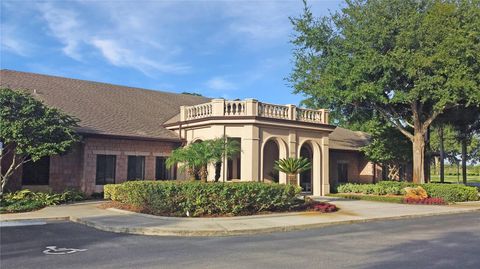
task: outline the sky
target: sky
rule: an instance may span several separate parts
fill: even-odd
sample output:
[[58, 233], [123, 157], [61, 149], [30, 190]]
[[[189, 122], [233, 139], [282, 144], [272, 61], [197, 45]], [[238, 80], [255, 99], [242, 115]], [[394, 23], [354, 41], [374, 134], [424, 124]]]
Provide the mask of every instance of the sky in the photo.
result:
[[[70, 1], [23, 1], [1, 0], [1, 35], [0, 68], [60, 76], [173, 92], [193, 92], [214, 98], [237, 99], [254, 98], [264, 102], [283, 104], [298, 104], [303, 96], [292, 94], [292, 88], [285, 79], [293, 68], [292, 56], [293, 46], [289, 42], [294, 34], [288, 16], [299, 16], [304, 6], [300, 0], [268, 1], [110, 1], [103, 0], [93, 1], [86, 0]], [[341, 0], [310, 0], [308, 4], [316, 17], [326, 15], [341, 8]]]

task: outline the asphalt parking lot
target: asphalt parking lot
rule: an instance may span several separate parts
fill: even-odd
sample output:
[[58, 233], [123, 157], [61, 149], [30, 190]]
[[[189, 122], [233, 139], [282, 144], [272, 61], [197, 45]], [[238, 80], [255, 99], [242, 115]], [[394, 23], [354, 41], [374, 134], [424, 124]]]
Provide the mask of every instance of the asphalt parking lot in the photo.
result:
[[480, 213], [469, 213], [410, 219], [372, 222], [337, 226], [294, 232], [232, 237], [162, 237], [119, 234], [104, 232], [70, 222], [38, 223], [34, 225], [6, 227], [1, 227], [1, 269], [36, 268], [173, 268], [450, 268], [480, 268]]

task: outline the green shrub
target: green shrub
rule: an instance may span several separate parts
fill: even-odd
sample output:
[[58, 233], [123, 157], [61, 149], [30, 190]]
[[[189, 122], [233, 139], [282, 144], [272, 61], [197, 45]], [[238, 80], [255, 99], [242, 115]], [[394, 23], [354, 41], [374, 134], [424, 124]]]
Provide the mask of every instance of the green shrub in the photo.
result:
[[471, 201], [475, 201], [479, 199], [477, 190], [475, 187], [471, 187], [458, 184], [446, 184], [429, 183], [425, 184], [422, 184], [422, 186], [427, 192], [430, 197], [441, 198], [447, 202], [458, 202]]
[[62, 203], [73, 201], [78, 201], [84, 199], [84, 194], [77, 190], [72, 189], [68, 189], [62, 193], [40, 192], [35, 192], [25, 189], [11, 193], [6, 193], [1, 201], [0, 206], [0, 213], [10, 213], [30, 211], [39, 209], [48, 206], [56, 205]]
[[26, 212], [31, 211], [43, 208], [45, 206], [42, 201], [34, 200], [22, 200], [14, 201], [16, 202], [3, 200], [0, 204], [0, 213], [7, 213]]
[[61, 201], [69, 203], [67, 202], [81, 201], [86, 199], [86, 197], [84, 193], [77, 189], [73, 188], [67, 188], [61, 195]]
[[[420, 184], [427, 191], [428, 197], [441, 198], [447, 202], [457, 202], [472, 201], [479, 200], [477, 188], [456, 184], [425, 183], [427, 184]], [[405, 195], [404, 187], [414, 187], [420, 185], [408, 182], [382, 181], [376, 184], [366, 184], [348, 183], [337, 186], [338, 193], [355, 193], [362, 194], [385, 195]]]
[[297, 196], [300, 192], [300, 188], [291, 185], [269, 184], [253, 182], [239, 183], [208, 183], [165, 181], [136, 181], [113, 185], [104, 185], [105, 199], [109, 199], [138, 208], [143, 212], [158, 215], [186, 216], [229, 215], [244, 215], [253, 214], [264, 211], [283, 211], [288, 210], [298, 203]]
[[339, 197], [347, 199], [358, 200], [362, 200], [375, 201], [382, 202], [399, 203], [403, 203], [403, 197], [399, 196], [378, 196], [374, 195], [354, 194], [342, 193], [338, 193], [336, 194], [328, 194], [328, 196]]

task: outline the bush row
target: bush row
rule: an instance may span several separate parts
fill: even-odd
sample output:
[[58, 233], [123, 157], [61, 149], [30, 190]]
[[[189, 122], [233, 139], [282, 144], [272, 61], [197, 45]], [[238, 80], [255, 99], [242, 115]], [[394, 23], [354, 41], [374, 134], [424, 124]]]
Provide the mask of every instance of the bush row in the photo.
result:
[[[447, 202], [453, 202], [474, 201], [479, 199], [477, 188], [456, 184], [449, 184], [427, 183], [425, 184], [420, 184], [426, 191], [429, 197], [437, 198], [441, 198]], [[342, 193], [356, 193], [380, 195], [404, 195], [405, 193], [404, 187], [414, 187], [420, 185], [407, 182], [386, 181], [382, 181], [375, 184], [364, 184], [348, 183], [337, 186], [337, 192]]]
[[328, 196], [339, 197], [354, 200], [362, 200], [375, 201], [382, 202], [399, 203], [403, 203], [404, 198], [400, 196], [387, 196], [367, 195], [360, 194], [346, 193], [331, 193], [333, 194], [328, 194]]
[[56, 205], [62, 203], [66, 203], [85, 199], [84, 194], [78, 191], [73, 189], [64, 191], [63, 193], [57, 193], [35, 192], [26, 189], [11, 193], [6, 193], [2, 199], [0, 203], [0, 213], [8, 213], [23, 212], [35, 210], [42, 208], [46, 206]]
[[132, 181], [119, 184], [104, 185], [105, 199], [109, 199], [135, 207], [141, 212], [158, 215], [181, 216], [207, 216], [230, 215], [242, 215], [253, 214], [264, 211], [287, 211], [299, 203], [297, 197], [301, 188], [289, 185], [269, 184], [253, 182], [243, 183], [211, 183], [164, 181]]

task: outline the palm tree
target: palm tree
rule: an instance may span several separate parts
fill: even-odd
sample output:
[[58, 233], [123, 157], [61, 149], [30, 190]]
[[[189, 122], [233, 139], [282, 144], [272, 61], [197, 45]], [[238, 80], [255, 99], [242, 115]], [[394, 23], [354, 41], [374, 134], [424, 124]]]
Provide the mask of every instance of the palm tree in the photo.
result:
[[308, 170], [311, 169], [311, 164], [309, 160], [305, 158], [302, 157], [298, 158], [288, 157], [290, 158], [281, 159], [275, 162], [275, 164], [274, 169], [275, 169], [286, 174], [287, 174], [287, 183], [293, 185], [297, 185], [297, 176], [298, 174]]
[[215, 167], [215, 182], [219, 181], [221, 168], [224, 158], [230, 159], [241, 151], [240, 147], [240, 143], [236, 140], [223, 136], [223, 137], [218, 138], [211, 140], [206, 140], [209, 144], [213, 155]]
[[187, 175], [194, 180], [196, 171], [198, 171], [200, 178], [203, 182], [207, 182], [208, 172], [207, 168], [209, 164], [213, 162], [214, 158], [213, 154], [207, 141], [202, 141], [204, 142], [194, 143], [186, 146], [182, 148], [175, 149], [169, 157], [166, 163], [169, 168], [176, 164], [180, 164], [180, 169], [186, 172]]
[[202, 181], [202, 182], [206, 182], [208, 177], [208, 165], [214, 163], [216, 167], [215, 181], [217, 181], [220, 176], [220, 170], [222, 162], [224, 158], [231, 158], [240, 151], [240, 146], [238, 141], [226, 138], [226, 137], [219, 138], [190, 144], [182, 148], [175, 149], [167, 160], [167, 167], [171, 167], [177, 164], [177, 163], [181, 165], [179, 168], [184, 171], [190, 178], [194, 179], [197, 173]]

